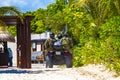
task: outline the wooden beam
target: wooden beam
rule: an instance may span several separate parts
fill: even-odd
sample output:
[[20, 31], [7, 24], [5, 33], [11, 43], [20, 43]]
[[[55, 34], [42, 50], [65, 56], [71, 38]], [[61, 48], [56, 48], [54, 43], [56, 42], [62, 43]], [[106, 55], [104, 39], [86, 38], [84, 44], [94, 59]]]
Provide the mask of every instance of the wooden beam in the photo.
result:
[[17, 28], [17, 67], [22, 68], [31, 68], [31, 39], [30, 24], [31, 20], [35, 17], [31, 16], [25, 16], [24, 19], [24, 23], [21, 23], [20, 19], [16, 16], [0, 16], [0, 20], [1, 20], [5, 22], [7, 26], [16, 26]]

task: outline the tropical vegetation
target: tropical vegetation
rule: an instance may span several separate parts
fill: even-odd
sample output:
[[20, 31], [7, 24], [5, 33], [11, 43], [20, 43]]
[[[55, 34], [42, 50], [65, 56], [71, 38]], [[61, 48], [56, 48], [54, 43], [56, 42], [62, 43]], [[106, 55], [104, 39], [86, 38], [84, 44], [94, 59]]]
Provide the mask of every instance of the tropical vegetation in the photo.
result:
[[106, 65], [109, 69], [114, 70], [119, 74], [120, 74], [120, 0], [65, 0], [56, 0], [56, 2], [49, 5], [48, 5], [46, 9], [40, 8], [37, 10], [33, 12], [27, 12], [23, 14], [26, 16], [28, 15], [35, 16], [33, 21], [31, 23], [31, 32], [34, 33], [41, 33], [51, 28], [53, 32], [65, 31], [66, 30], [69, 32], [70, 38], [71, 36], [74, 44], [73, 50], [74, 48], [74, 66], [81, 66], [89, 64], [102, 64]]
[[[23, 23], [23, 17], [24, 19], [23, 15], [20, 10], [13, 6], [2, 6], [4, 7], [0, 7], [0, 17], [5, 16], [18, 16]], [[10, 31], [12, 35], [14, 35], [15, 37], [16, 31], [16, 27], [14, 26], [10, 27], [8, 27], [8, 31]], [[4, 23], [1, 19], [0, 21], [0, 25], [5, 26], [3, 27], [7, 27], [6, 24], [2, 24]]]

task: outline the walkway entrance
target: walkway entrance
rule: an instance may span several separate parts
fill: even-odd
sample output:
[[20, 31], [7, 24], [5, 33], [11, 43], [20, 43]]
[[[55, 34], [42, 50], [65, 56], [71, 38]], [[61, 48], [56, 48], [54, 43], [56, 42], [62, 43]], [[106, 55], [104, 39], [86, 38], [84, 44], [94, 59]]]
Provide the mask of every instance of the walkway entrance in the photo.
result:
[[8, 26], [16, 26], [17, 28], [17, 67], [20, 68], [31, 68], [31, 39], [30, 24], [31, 20], [35, 17], [31, 16], [25, 16], [24, 19], [24, 24], [21, 23], [20, 19], [16, 16], [3, 16], [5, 17], [0, 17], [0, 20], [4, 21], [7, 25]]

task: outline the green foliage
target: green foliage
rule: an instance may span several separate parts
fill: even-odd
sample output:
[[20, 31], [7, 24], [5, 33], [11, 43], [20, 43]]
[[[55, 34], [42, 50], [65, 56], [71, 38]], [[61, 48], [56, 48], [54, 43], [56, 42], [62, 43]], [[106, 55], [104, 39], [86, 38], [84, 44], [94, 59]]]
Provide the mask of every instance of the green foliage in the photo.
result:
[[[31, 23], [31, 32], [34, 33], [41, 33], [45, 31], [46, 25], [45, 27], [46, 17], [46, 10], [45, 9], [41, 9], [41, 8], [37, 10], [37, 11], [33, 13], [31, 13], [35, 15], [35, 17], [33, 21]], [[26, 14], [28, 14], [27, 12]]]
[[120, 65], [120, 58], [119, 60], [120, 56], [120, 52], [119, 54], [120, 50], [120, 34], [119, 36], [120, 32], [120, 21], [119, 23], [120, 19], [120, 16], [114, 16], [114, 17], [107, 20], [106, 23], [101, 26], [100, 35], [101, 39], [104, 40], [105, 40], [106, 44], [105, 42], [106, 48], [108, 50], [105, 51], [107, 54], [109, 61], [106, 61], [109, 63], [106, 65], [112, 69], [115, 69], [117, 72], [120, 71], [120, 67], [119, 69]]
[[105, 37], [107, 38], [109, 36], [119, 36], [120, 32], [120, 23], [119, 19], [120, 21], [120, 16], [116, 16], [106, 21], [106, 23], [102, 25], [100, 34], [102, 39], [102, 37]]
[[22, 14], [25, 16], [35, 16], [35, 12], [32, 12], [28, 11]]
[[82, 50], [78, 47], [74, 47], [74, 54], [73, 65], [76, 66], [82, 66], [83, 64], [82, 59], [82, 55], [80, 51]]
[[[100, 27], [99, 34], [100, 38], [96, 40], [97, 39], [93, 39], [94, 36], [91, 37], [89, 34], [88, 36], [90, 36], [89, 39], [90, 40], [87, 40], [85, 44], [79, 47], [79, 46], [76, 48], [74, 48], [75, 52], [74, 50], [75, 56], [75, 60], [74, 65], [77, 66], [81, 66], [80, 62], [81, 63], [85, 65], [86, 64], [91, 64], [89, 63], [96, 64], [104, 64], [109, 68], [116, 71], [118, 74], [120, 70], [120, 37], [119, 32], [120, 24], [119, 20], [120, 22], [120, 16], [116, 16], [110, 19], [106, 20], [105, 24], [104, 24], [101, 26]], [[82, 42], [78, 43], [81, 44], [81, 43]]]
[[35, 33], [40, 33], [44, 32], [44, 24], [42, 20], [38, 20], [40, 21], [36, 21], [35, 24], [37, 27], [35, 31]]
[[23, 21], [23, 17], [24, 19], [22, 12], [21, 14], [20, 10], [13, 6], [2, 6], [4, 7], [0, 7], [0, 16], [7, 16], [5, 15], [9, 16], [8, 15], [16, 16], [17, 15], [20, 19], [22, 23]]
[[[23, 15], [20, 11], [20, 10], [13, 6], [2, 6], [4, 7], [0, 7], [0, 16], [11, 16], [9, 15], [14, 16], [18, 16], [20, 19], [22, 23], [24, 18]], [[11, 26], [7, 28], [10, 33], [15, 36], [16, 34], [16, 27], [15, 26]], [[1, 22], [0, 22], [1, 25], [3, 23]], [[5, 24], [4, 24], [5, 26], [7, 25]]]
[[56, 32], [60, 31], [65, 30], [66, 23], [68, 26], [68, 31], [70, 34], [74, 42], [74, 66], [80, 66], [92, 63], [95, 64], [104, 64], [111, 69], [113, 69], [117, 72], [120, 72], [120, 59], [119, 61], [120, 55], [120, 30], [120, 0], [75, 0], [67, 0], [69, 1], [67, 4], [63, 1], [65, 0], [56, 0], [56, 3], [53, 3], [47, 6], [47, 9], [39, 9], [33, 13], [25, 13], [28, 15], [33, 14], [36, 16], [35, 17], [31, 24], [31, 28], [32, 32], [37, 33], [41, 33], [45, 31], [50, 28], [52, 28], [52, 32]]
[[16, 36], [16, 31], [17, 33], [16, 26], [10, 26], [6, 29], [14, 36]]

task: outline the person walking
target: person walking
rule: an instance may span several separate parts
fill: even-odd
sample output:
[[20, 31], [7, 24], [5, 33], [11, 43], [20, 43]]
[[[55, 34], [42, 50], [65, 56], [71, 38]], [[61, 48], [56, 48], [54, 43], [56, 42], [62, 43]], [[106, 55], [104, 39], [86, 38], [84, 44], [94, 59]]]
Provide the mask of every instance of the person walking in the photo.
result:
[[8, 50], [9, 58], [9, 62], [8, 66], [11, 67], [13, 66], [13, 60], [12, 62], [13, 57], [13, 53], [11, 49], [11, 48], [6, 49]]

